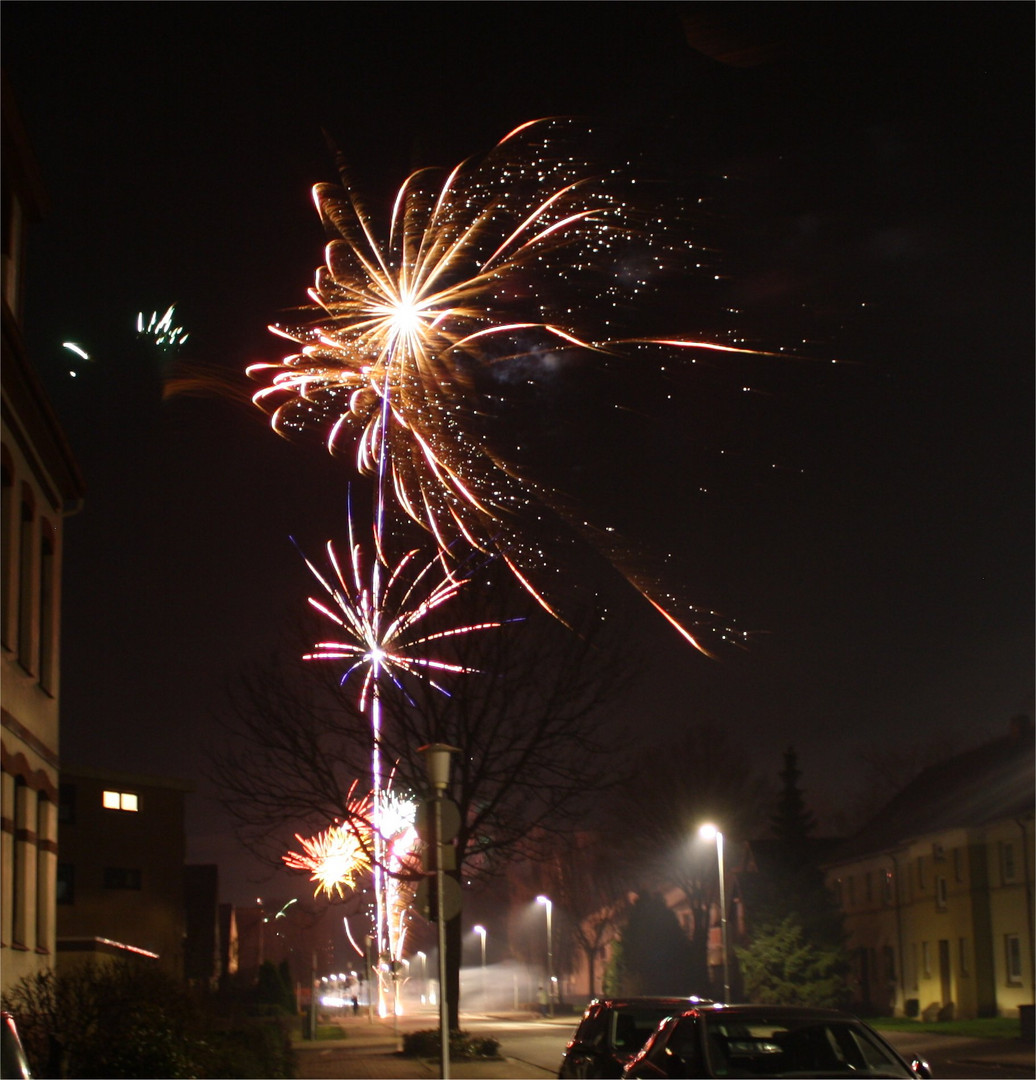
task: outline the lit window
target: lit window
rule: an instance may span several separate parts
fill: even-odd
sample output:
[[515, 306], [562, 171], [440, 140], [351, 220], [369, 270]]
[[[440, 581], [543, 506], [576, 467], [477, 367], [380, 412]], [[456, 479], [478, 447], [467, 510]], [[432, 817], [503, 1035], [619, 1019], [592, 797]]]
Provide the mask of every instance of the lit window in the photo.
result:
[[104, 808], [109, 809], [133, 812], [138, 811], [138, 796], [134, 793], [122, 792], [111, 790], [104, 790], [102, 798]]

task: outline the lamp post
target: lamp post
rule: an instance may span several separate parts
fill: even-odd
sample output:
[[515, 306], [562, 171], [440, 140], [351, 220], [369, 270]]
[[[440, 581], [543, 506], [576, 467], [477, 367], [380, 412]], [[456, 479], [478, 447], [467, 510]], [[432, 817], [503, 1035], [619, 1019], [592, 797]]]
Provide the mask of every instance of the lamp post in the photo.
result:
[[719, 886], [719, 898], [721, 921], [721, 938], [724, 1002], [729, 1002], [730, 996], [730, 985], [728, 951], [726, 902], [725, 897], [724, 850], [724, 839], [723, 834], [714, 824], [703, 824], [699, 830], [699, 835], [704, 839], [715, 839], [717, 855]]
[[440, 1075], [443, 1080], [449, 1079], [449, 1037], [450, 1033], [446, 987], [447, 971], [446, 953], [445, 896], [442, 844], [442, 805], [445, 792], [449, 785], [450, 755], [459, 749], [439, 742], [420, 747], [418, 751], [424, 755], [428, 779], [434, 791], [435, 853], [439, 963], [439, 999], [440, 1055]]
[[477, 925], [473, 927], [473, 932], [479, 934], [481, 939], [481, 994], [483, 1009], [486, 1007], [486, 942], [487, 932], [485, 927], [481, 925]]
[[554, 1015], [554, 985], [553, 962], [552, 929], [552, 909], [553, 905], [551, 899], [543, 895], [536, 897], [536, 902], [545, 905], [546, 911], [547, 943], [548, 1004], [549, 1015], [552, 1019]]
[[425, 1004], [427, 999], [427, 974], [426, 965], [427, 955], [422, 951], [418, 951], [417, 955], [421, 962], [421, 994], [420, 996], [421, 1004]]

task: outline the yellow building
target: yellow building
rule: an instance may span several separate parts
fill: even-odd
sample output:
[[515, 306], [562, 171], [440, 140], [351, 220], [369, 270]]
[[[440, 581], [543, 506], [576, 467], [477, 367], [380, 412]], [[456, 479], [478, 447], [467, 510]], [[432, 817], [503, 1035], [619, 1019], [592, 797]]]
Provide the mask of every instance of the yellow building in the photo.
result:
[[1033, 871], [1034, 752], [1032, 727], [1027, 718], [1017, 718], [1007, 736], [972, 749], [925, 770], [858, 835], [841, 848], [826, 866], [827, 880], [840, 899], [854, 962], [853, 989], [857, 1009], [872, 1013], [951, 1018], [1019, 1015], [1019, 1007], [1034, 1002]]
[[84, 488], [77, 467], [26, 356], [20, 322], [25, 225], [42, 214], [43, 196], [33, 157], [5, 81], [3, 97], [3, 192], [2, 331], [0, 435], [2, 478], [0, 589], [0, 643], [3, 663], [0, 690], [0, 761], [2, 800], [2, 828], [0, 850], [0, 969], [3, 988], [53, 964], [55, 945], [55, 897], [57, 858], [60, 598], [63, 518], [80, 507]]

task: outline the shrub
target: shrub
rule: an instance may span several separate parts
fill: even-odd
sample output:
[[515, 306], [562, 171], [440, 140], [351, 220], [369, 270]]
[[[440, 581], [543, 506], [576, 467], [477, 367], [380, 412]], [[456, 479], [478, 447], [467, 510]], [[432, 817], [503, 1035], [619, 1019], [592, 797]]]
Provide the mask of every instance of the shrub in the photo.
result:
[[[472, 1059], [474, 1058], [489, 1059], [499, 1058], [499, 1042], [493, 1038], [471, 1036], [461, 1031], [451, 1031], [449, 1041], [450, 1060]], [[428, 1058], [438, 1058], [441, 1052], [440, 1032], [437, 1028], [417, 1031], [404, 1035], [403, 1044], [403, 1052], [405, 1056]]]
[[126, 1077], [209, 1078], [294, 1077], [294, 1059], [285, 1015], [279, 1007], [271, 1018], [249, 1016], [231, 1000], [207, 995], [193, 996], [178, 982], [157, 968], [130, 962], [87, 966], [59, 974], [48, 972], [25, 978], [4, 996], [4, 1007], [14, 1013], [35, 1077], [119, 1078]]

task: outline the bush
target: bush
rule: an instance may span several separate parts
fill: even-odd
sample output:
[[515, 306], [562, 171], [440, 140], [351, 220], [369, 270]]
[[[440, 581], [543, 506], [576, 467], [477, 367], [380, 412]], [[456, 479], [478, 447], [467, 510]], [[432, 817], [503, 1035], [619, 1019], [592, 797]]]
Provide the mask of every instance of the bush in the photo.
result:
[[[449, 1051], [451, 1060], [473, 1059], [495, 1059], [499, 1057], [499, 1041], [489, 1037], [473, 1037], [462, 1031], [451, 1031], [449, 1041]], [[441, 1051], [440, 1033], [438, 1028], [416, 1031], [403, 1036], [403, 1055], [424, 1058], [439, 1058]]]
[[290, 1078], [295, 1075], [290, 1038], [282, 1013], [271, 1019], [246, 1016], [220, 999], [192, 997], [181, 984], [157, 968], [129, 962], [87, 966], [59, 974], [45, 972], [24, 979], [4, 995], [4, 1006], [15, 1015], [35, 1077], [62, 1078], [183, 1077], [271, 1077]]

